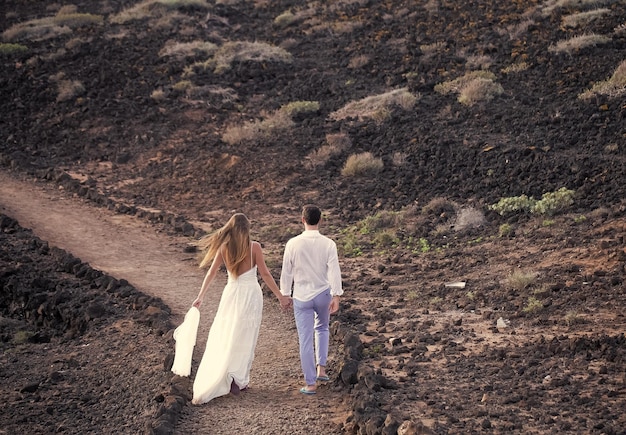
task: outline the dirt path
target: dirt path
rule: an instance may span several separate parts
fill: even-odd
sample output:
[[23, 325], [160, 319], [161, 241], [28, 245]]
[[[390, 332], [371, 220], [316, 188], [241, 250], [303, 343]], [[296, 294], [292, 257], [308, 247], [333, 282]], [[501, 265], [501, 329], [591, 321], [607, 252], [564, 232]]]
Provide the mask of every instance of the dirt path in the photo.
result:
[[[154, 227], [133, 217], [116, 214], [106, 209], [93, 207], [79, 198], [70, 198], [50, 186], [17, 180], [0, 170], [0, 211], [16, 219], [23, 227], [30, 228], [40, 238], [71, 253], [90, 265], [119, 279], [123, 278], [144, 293], [161, 298], [172, 310], [174, 325], [179, 323], [195, 297], [202, 281], [203, 271], [198, 268], [193, 254], [185, 254], [183, 250], [186, 240], [179, 240], [156, 231]], [[341, 394], [330, 386], [321, 388], [317, 397], [304, 397], [296, 391], [301, 382], [295, 327], [291, 313], [282, 311], [273, 297], [266, 297], [263, 321], [251, 378], [251, 390], [237, 397], [226, 396], [199, 407], [187, 406], [177, 427], [177, 433], [262, 433], [321, 434], [334, 433], [345, 415]], [[197, 368], [224, 281], [222, 276], [213, 286], [203, 305], [200, 327], [193, 366]]]

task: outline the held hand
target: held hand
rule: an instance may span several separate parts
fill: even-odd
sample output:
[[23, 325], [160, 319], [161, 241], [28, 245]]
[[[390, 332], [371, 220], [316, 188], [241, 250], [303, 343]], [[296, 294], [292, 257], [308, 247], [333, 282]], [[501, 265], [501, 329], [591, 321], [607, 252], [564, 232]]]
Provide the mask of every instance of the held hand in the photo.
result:
[[199, 309], [202, 303], [202, 299], [198, 298], [192, 303], [192, 306], [197, 308]]
[[280, 304], [283, 309], [287, 309], [288, 308], [292, 305], [292, 301], [291, 298], [283, 295], [279, 299]]
[[339, 309], [339, 296], [333, 296], [331, 302], [329, 306], [329, 310], [330, 314], [332, 314], [336, 313]]

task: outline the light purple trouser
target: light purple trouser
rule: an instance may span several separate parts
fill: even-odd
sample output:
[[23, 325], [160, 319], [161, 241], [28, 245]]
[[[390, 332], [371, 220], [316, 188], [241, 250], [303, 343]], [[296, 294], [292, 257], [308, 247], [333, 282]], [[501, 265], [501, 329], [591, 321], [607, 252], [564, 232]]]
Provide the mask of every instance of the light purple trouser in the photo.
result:
[[332, 298], [329, 288], [319, 294], [311, 300], [304, 302], [293, 298], [294, 315], [299, 338], [299, 347], [302, 370], [307, 385], [316, 385], [317, 372], [316, 361], [318, 365], [326, 366], [329, 344], [329, 325], [330, 315], [329, 308]]

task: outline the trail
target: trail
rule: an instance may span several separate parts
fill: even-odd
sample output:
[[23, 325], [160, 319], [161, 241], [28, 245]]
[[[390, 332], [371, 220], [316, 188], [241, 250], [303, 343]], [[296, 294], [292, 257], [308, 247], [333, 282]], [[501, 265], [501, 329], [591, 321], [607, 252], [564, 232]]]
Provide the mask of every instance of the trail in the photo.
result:
[[[172, 323], [179, 324], [197, 294], [203, 279], [203, 271], [198, 268], [194, 254], [185, 254], [183, 248], [190, 240], [175, 238], [159, 232], [152, 226], [135, 217], [116, 214], [108, 209], [95, 207], [78, 197], [71, 197], [47, 184], [40, 184], [15, 178], [10, 174], [0, 170], [0, 211], [16, 219], [23, 227], [31, 229], [39, 238], [72, 254], [93, 267], [119, 279], [126, 279], [137, 289], [149, 295], [161, 298], [172, 309]], [[337, 425], [346, 416], [341, 394], [329, 386], [322, 387], [316, 396], [306, 397], [297, 392], [301, 382], [296, 332], [291, 312], [282, 311], [274, 297], [265, 297], [263, 319], [251, 375], [251, 389], [237, 397], [226, 396], [201, 406], [186, 406], [177, 427], [176, 434], [208, 433], [215, 434], [229, 434], [237, 432], [263, 434], [284, 433], [297, 434], [325, 434], [338, 432]], [[213, 284], [202, 305], [200, 325], [192, 370], [196, 368], [203, 352], [209, 328], [225, 282], [225, 276], [220, 276]], [[334, 357], [332, 346], [330, 360]]]

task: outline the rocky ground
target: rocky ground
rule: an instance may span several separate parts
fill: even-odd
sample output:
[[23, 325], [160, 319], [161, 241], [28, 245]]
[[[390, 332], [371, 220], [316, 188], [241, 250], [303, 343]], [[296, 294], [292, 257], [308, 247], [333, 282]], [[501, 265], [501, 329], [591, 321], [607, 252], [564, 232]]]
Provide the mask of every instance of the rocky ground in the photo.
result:
[[[326, 211], [325, 232], [338, 240], [346, 291], [335, 332], [344, 360], [334, 368], [334, 379], [350, 402], [351, 413], [339, 429], [349, 433], [480, 433], [624, 433], [625, 377], [625, 179], [624, 96], [619, 85], [609, 94], [580, 95], [616, 74], [626, 46], [624, 1], [453, 2], [449, 1], [295, 1], [139, 2], [121, 1], [60, 3], [7, 0], [2, 22], [0, 163], [17, 174], [45, 181], [94, 204], [164, 226], [171, 235], [193, 239], [223, 223], [235, 209], [248, 214], [273, 266], [279, 267], [282, 244], [298, 230], [299, 205], [314, 201]], [[85, 345], [118, 336], [110, 374], [129, 359], [136, 338], [123, 333], [129, 325], [145, 325], [145, 340], [155, 339], [154, 351], [161, 351], [164, 305], [92, 270], [32, 238], [7, 216], [2, 218], [3, 366], [30, 368], [45, 353], [50, 369], [16, 388], [11, 397], [15, 412], [5, 413], [0, 427], [8, 431], [39, 418], [61, 431], [69, 424], [51, 403], [52, 390], [96, 428], [103, 417], [98, 403], [73, 391], [81, 381], [70, 367], [81, 367], [80, 374], [107, 385], [115, 378], [89, 362], [103, 359], [101, 346]], [[503, 198], [540, 197], [563, 188], [572, 192], [571, 200], [553, 213], [532, 212], [530, 208], [501, 215], [489, 207]], [[134, 417], [110, 424], [129, 434], [146, 425], [137, 415], [154, 417], [165, 398], [161, 392], [138, 400], [143, 409], [119, 410]], [[494, 91], [492, 99], [458, 100], [459, 77], [482, 70], [477, 89]], [[265, 42], [276, 51], [219, 58], [219, 48], [236, 46], [235, 42]], [[343, 171], [350, 157], [367, 151], [383, 165], [360, 176]], [[362, 99], [396, 90], [411, 94], [411, 101], [367, 110]], [[170, 382], [156, 354], [140, 353], [159, 381]], [[599, 37], [592, 45], [557, 49], [559, 43], [590, 33]], [[318, 102], [314, 109], [289, 113], [288, 119], [273, 116], [293, 102]], [[73, 291], [84, 295], [94, 304], [67, 304]], [[351, 101], [362, 101], [347, 117], [340, 115]], [[184, 43], [211, 43], [186, 52]]]

